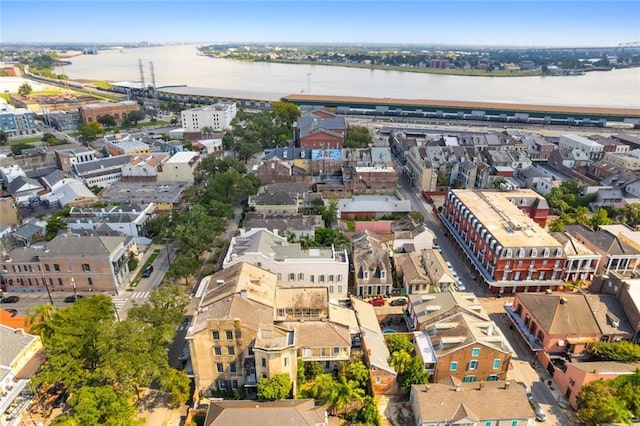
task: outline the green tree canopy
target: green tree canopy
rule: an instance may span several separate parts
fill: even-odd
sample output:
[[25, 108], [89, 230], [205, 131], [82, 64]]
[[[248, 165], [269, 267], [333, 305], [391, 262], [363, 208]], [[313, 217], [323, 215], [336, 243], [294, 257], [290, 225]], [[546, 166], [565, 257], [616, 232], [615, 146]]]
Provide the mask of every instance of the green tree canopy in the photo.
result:
[[107, 114], [97, 118], [97, 122], [102, 125], [102, 126], [107, 128], [114, 127], [118, 124], [117, 123], [115, 119], [112, 115], [108, 114]]
[[260, 378], [257, 384], [257, 397], [262, 400], [274, 401], [288, 398], [291, 391], [292, 383], [290, 378], [287, 373], [275, 374], [272, 378]]
[[620, 341], [618, 342], [598, 342], [593, 345], [592, 352], [593, 356], [600, 360], [607, 361], [635, 362], [640, 361], [640, 345], [626, 341]]
[[392, 334], [386, 338], [386, 343], [389, 350], [391, 354], [398, 351], [402, 350], [409, 354], [412, 354], [414, 350], [413, 345], [409, 338], [403, 335], [399, 334]]
[[18, 87], [18, 94], [22, 96], [26, 96], [30, 94], [33, 90], [31, 85], [28, 83], [24, 83]]
[[365, 148], [369, 146], [372, 142], [372, 137], [367, 127], [363, 126], [348, 126], [345, 138], [344, 148]]
[[96, 140], [98, 135], [104, 133], [104, 130], [100, 124], [96, 122], [86, 124], [86, 123], [79, 124], [77, 128], [81, 140], [86, 143]]
[[292, 127], [293, 123], [300, 117], [301, 113], [300, 109], [294, 104], [286, 102], [271, 102], [272, 112], [277, 122], [288, 127]]

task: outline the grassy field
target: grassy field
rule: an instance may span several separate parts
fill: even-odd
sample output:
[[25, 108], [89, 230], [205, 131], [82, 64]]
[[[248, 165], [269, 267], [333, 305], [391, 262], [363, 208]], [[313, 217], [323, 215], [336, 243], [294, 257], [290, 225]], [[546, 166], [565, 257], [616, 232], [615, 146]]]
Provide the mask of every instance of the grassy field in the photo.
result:
[[41, 142], [42, 140], [42, 136], [33, 136], [33, 137], [14, 139], [9, 140], [9, 145], [13, 145], [19, 143], [34, 143]]
[[43, 96], [60, 95], [66, 92], [65, 91], [57, 89], [48, 89], [46, 90], [34, 91], [29, 94], [31, 96], [36, 96], [41, 95]]

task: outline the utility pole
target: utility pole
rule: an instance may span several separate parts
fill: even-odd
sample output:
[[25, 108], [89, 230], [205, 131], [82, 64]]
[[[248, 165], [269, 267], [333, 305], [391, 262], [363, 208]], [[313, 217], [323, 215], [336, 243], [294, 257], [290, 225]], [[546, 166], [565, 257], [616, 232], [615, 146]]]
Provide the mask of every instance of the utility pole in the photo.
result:
[[144, 110], [144, 105], [146, 104], [147, 94], [147, 88], [145, 83], [143, 67], [142, 61], [143, 60], [139, 59], [139, 69], [141, 84], [141, 89], [143, 108]]
[[156, 83], [155, 74], [154, 69], [153, 62], [149, 62], [151, 76], [152, 82], [152, 93], [154, 101], [154, 104], [157, 105], [158, 99]]
[[46, 280], [46, 279], [42, 265], [39, 265], [40, 268], [42, 273], [42, 281], [45, 288], [47, 292], [49, 301], [52, 306], [55, 306], [53, 302], [51, 292]]

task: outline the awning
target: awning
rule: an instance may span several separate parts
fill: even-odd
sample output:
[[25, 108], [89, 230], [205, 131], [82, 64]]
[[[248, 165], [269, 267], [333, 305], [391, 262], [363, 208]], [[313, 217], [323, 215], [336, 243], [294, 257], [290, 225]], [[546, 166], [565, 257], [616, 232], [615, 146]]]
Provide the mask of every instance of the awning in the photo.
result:
[[566, 338], [566, 341], [570, 344], [579, 344], [594, 343], [598, 342], [598, 339], [591, 337], [574, 337], [572, 338]]

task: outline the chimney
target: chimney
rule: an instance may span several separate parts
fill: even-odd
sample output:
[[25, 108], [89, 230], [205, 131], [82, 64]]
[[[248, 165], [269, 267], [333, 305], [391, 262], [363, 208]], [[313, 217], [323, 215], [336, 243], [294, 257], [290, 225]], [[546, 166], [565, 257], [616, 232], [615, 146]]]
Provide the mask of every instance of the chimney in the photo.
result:
[[560, 304], [563, 305], [568, 303], [568, 299], [564, 298], [566, 297], [561, 297], [559, 301]]
[[456, 392], [460, 392], [461, 391], [461, 387], [460, 384], [456, 384], [455, 386], [455, 390]]
[[241, 298], [246, 299], [247, 297], [247, 291], [246, 289], [242, 289], [239, 294]]
[[224, 285], [224, 281], [225, 280], [219, 279], [217, 280], [216, 281], [216, 286], [220, 286]]
[[484, 384], [483, 382], [479, 382], [478, 389], [478, 390], [482, 390], [484, 388]]
[[509, 381], [505, 381], [504, 388], [505, 390], [509, 389], [510, 386], [510, 382]]

